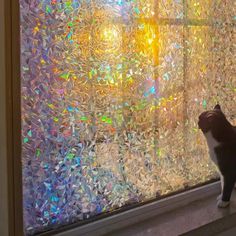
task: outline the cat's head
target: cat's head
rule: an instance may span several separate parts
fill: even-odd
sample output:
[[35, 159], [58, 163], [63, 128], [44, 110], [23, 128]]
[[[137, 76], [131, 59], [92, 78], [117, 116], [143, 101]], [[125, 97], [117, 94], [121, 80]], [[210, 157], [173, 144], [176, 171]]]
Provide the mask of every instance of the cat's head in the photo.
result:
[[198, 125], [200, 129], [201, 129], [203, 133], [207, 133], [209, 131], [213, 131], [218, 128], [223, 126], [228, 122], [224, 114], [221, 109], [220, 105], [218, 103], [214, 108], [213, 110], [206, 111], [202, 113], [199, 117]]

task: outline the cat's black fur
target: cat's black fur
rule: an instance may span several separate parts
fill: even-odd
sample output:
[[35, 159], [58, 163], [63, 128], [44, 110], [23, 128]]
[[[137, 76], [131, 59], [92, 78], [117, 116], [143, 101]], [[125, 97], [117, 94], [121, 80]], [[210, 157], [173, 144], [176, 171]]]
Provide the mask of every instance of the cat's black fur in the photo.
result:
[[[216, 158], [215, 162], [219, 169], [223, 177], [222, 193], [218, 202], [219, 207], [227, 207], [236, 181], [236, 127], [230, 124], [221, 109], [219, 105], [216, 105], [214, 109], [210, 111], [205, 111], [199, 116], [199, 120], [198, 124], [200, 129], [201, 129], [207, 140], [209, 149], [210, 155], [212, 159]], [[214, 143], [214, 145], [208, 144], [210, 143]], [[210, 138], [208, 137], [210, 133]]]

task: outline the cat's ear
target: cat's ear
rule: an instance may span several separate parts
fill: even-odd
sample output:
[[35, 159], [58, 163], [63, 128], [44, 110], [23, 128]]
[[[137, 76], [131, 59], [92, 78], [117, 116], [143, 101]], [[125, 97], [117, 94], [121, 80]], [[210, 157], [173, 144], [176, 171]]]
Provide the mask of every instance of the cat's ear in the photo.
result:
[[221, 108], [219, 104], [218, 104], [213, 108], [216, 109], [221, 110]]

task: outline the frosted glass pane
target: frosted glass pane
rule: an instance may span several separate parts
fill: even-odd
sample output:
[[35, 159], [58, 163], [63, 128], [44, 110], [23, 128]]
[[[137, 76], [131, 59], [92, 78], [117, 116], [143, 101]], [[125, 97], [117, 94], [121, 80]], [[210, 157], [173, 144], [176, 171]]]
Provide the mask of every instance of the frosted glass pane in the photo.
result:
[[188, 17], [194, 19], [208, 19], [212, 13], [213, 7], [215, 7], [215, 5], [217, 1], [207, 0], [187, 0], [188, 13]]
[[[140, 203], [178, 191], [184, 190], [217, 177], [215, 169], [208, 157], [205, 140], [197, 128], [197, 119], [200, 112], [211, 107], [218, 101], [232, 122], [236, 122], [235, 97], [236, 86], [234, 58], [235, 30], [232, 24], [203, 26], [197, 20], [209, 17], [211, 10], [200, 4], [201, 13], [194, 7], [195, 1], [189, 1], [188, 11], [200, 26], [188, 24], [171, 18], [183, 18], [183, 1], [157, 1], [91, 0], [40, 0], [34, 1], [20, 0], [21, 24], [21, 50], [22, 144], [24, 225], [26, 236], [76, 222], [84, 223], [88, 219], [96, 220], [96, 217], [134, 203]], [[232, 18], [232, 10], [225, 4], [224, 13], [213, 12], [221, 21], [227, 21]], [[156, 17], [172, 19], [169, 24], [165, 23], [156, 24]]]
[[[187, 126], [188, 127], [186, 135], [191, 142], [189, 142], [187, 154], [192, 157], [187, 160], [191, 181], [204, 181], [212, 176], [214, 168], [207, 155], [207, 149], [205, 141], [201, 139], [201, 132], [197, 128], [197, 120], [196, 118], [202, 109], [209, 109], [214, 106], [217, 102], [224, 104], [224, 110], [231, 122], [235, 123], [235, 115], [236, 111], [235, 102], [236, 97], [235, 95], [234, 88], [236, 84], [236, 79], [234, 75], [235, 66], [232, 63], [232, 43], [225, 43], [222, 32], [228, 31], [224, 27], [220, 29], [203, 26], [192, 26], [187, 28], [189, 36], [187, 43], [188, 47], [187, 54], [187, 76], [186, 87], [188, 88], [186, 92], [187, 112], [188, 121]], [[202, 155], [209, 163], [204, 165], [199, 159], [200, 153], [201, 151]], [[194, 168], [196, 161], [202, 166], [198, 169]], [[232, 31], [229, 35], [229, 41], [233, 40]], [[192, 169], [196, 169], [193, 173]], [[192, 109], [193, 106], [196, 109]]]
[[160, 33], [159, 38], [160, 36], [159, 45], [160, 50], [159, 59], [159, 69], [158, 71], [161, 82], [162, 81], [160, 85], [162, 93], [166, 96], [169, 96], [173, 94], [173, 92], [181, 91], [181, 87], [183, 90], [183, 62], [184, 59], [183, 54], [183, 43], [184, 37], [183, 26], [160, 26]]
[[[201, 133], [197, 124], [198, 120], [197, 118], [203, 109], [210, 108], [218, 101], [214, 100], [213, 102], [211, 86], [212, 76], [211, 71], [213, 64], [211, 50], [213, 47], [211, 27], [201, 26], [191, 26], [186, 29], [189, 36], [187, 42], [187, 77], [186, 86], [188, 89], [186, 90], [187, 116], [187, 125], [186, 135], [188, 142], [188, 147], [187, 154], [189, 157], [186, 164], [189, 172], [190, 183], [204, 182], [213, 175], [214, 166], [208, 157], [206, 143], [201, 137]], [[195, 168], [196, 162], [202, 167], [200, 168]], [[202, 159], [206, 160], [203, 163]], [[192, 171], [193, 167], [195, 171]], [[201, 160], [199, 159], [201, 155]]]
[[156, 1], [154, 0], [144, 0], [142, 1], [130, 1], [132, 5], [132, 9], [133, 13], [134, 16], [140, 18], [138, 17], [143, 17], [148, 18], [153, 17], [155, 13], [155, 7]]
[[232, 23], [236, 21], [236, 1], [232, 0], [227, 1], [227, 3], [224, 1], [222, 0], [217, 2], [214, 8], [213, 16], [214, 20], [224, 22]]
[[161, 0], [156, 2], [160, 3], [158, 5], [158, 16], [162, 18], [173, 18], [182, 19], [183, 17], [183, 1], [181, 0]]
[[236, 9], [236, 2], [233, 0], [226, 1], [222, 0], [212, 1], [214, 0], [188, 0], [186, 1], [187, 5], [187, 17], [193, 19], [206, 19], [218, 22], [231, 22], [235, 21]]

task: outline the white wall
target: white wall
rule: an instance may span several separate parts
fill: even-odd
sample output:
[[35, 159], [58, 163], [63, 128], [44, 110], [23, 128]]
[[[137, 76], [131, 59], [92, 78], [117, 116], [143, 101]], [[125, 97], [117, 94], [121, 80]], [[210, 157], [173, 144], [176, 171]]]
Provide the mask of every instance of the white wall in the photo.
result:
[[5, 52], [4, 41], [4, 30], [5, 32], [4, 25], [5, 24], [4, 17], [4, 0], [0, 0], [0, 235], [3, 236], [7, 236], [8, 234], [8, 214], [7, 191], [7, 176], [6, 153], [6, 124], [5, 101], [6, 93], [5, 88], [5, 65], [4, 56]]

